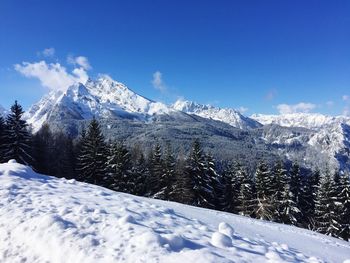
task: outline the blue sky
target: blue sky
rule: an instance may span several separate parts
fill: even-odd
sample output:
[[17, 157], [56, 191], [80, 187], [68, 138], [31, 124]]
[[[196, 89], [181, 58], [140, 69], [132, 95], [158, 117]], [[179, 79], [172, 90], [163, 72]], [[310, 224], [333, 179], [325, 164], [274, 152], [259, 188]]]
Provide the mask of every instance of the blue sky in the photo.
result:
[[[38, 78], [24, 76], [24, 61], [33, 66], [40, 61], [51, 71], [53, 62], [72, 76], [72, 70], [80, 68], [94, 78], [100, 73], [107, 74], [141, 94], [152, 99], [170, 103], [180, 98], [227, 107], [242, 108], [247, 114], [307, 111], [335, 114], [347, 113], [350, 103], [350, 1], [295, 0], [277, 1], [232, 1], [228, 0], [208, 1], [164, 1], [160, 0], [144, 1], [38, 1], [1, 0], [0, 6], [0, 105], [7, 107], [16, 99], [27, 108], [56, 85], [42, 86]], [[27, 67], [27, 76], [33, 75]]]

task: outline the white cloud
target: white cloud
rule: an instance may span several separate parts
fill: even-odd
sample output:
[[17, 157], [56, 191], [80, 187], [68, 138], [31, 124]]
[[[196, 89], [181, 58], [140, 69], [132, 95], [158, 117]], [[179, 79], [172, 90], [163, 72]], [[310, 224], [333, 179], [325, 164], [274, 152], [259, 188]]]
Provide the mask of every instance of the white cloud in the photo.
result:
[[49, 64], [44, 61], [31, 63], [27, 62], [23, 62], [14, 66], [16, 71], [29, 78], [38, 78], [43, 86], [52, 90], [64, 90], [73, 84], [79, 82], [84, 83], [87, 81], [88, 75], [83, 67], [79, 68], [75, 68], [71, 73], [67, 72], [65, 67], [58, 63], [49, 63]]
[[167, 88], [163, 80], [162, 79], [162, 73], [159, 71], [157, 71], [153, 73], [153, 75], [152, 84], [154, 88], [162, 92], [164, 92], [168, 89]]
[[327, 101], [326, 104], [328, 107], [333, 107], [334, 105], [334, 101]]
[[67, 57], [67, 63], [74, 65], [77, 65], [81, 67], [86, 70], [90, 70], [92, 68], [89, 62], [87, 57], [81, 56], [74, 57], [70, 55], [70, 56]]
[[300, 103], [292, 105], [284, 104], [279, 104], [277, 107], [278, 110], [280, 114], [301, 113], [299, 112], [305, 113], [309, 112], [315, 108], [316, 108], [316, 105], [311, 103], [307, 103], [301, 102]]
[[47, 48], [40, 52], [38, 52], [38, 54], [43, 56], [46, 57], [53, 57], [55, 54], [55, 50], [52, 46], [51, 48]]
[[343, 101], [348, 101], [349, 100], [349, 96], [347, 95], [343, 95], [342, 98]]
[[248, 108], [242, 106], [238, 108], [238, 111], [242, 114], [244, 114], [247, 110], [248, 112]]

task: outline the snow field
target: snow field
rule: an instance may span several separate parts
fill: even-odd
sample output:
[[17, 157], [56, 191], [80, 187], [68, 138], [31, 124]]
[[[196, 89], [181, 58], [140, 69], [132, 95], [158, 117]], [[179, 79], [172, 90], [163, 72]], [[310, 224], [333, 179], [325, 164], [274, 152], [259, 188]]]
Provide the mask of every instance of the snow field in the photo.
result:
[[221, 212], [186, 206], [181, 204], [148, 199], [111, 191], [104, 188], [75, 181], [55, 178], [36, 174], [28, 167], [12, 162], [0, 165], [0, 262], [201, 262], [350, 262], [350, 247], [349, 243], [298, 228], [256, 220]]

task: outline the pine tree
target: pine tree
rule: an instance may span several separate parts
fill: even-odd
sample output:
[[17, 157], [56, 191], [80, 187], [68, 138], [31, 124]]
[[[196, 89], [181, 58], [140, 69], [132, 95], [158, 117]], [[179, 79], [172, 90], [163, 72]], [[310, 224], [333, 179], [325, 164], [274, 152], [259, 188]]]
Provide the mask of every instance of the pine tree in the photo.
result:
[[278, 222], [282, 222], [281, 215], [283, 213], [284, 207], [283, 209], [282, 204], [285, 200], [284, 199], [286, 196], [286, 188], [288, 184], [287, 175], [287, 173], [285, 169], [282, 161], [278, 161], [273, 168], [272, 174], [272, 178], [271, 187], [270, 186], [271, 191], [268, 195], [272, 196], [272, 201], [273, 205], [272, 206], [275, 220]]
[[216, 166], [215, 161], [212, 155], [206, 153], [205, 157], [204, 174], [202, 178], [205, 180], [205, 187], [203, 193], [205, 197], [206, 202], [205, 207], [213, 209], [221, 210], [227, 206], [225, 202], [223, 179], [216, 171]]
[[35, 158], [35, 162], [34, 167], [37, 172], [43, 174], [51, 175], [52, 163], [51, 163], [54, 158], [57, 158], [57, 156], [53, 156], [53, 135], [48, 124], [44, 124], [41, 128], [33, 137], [33, 146], [34, 148], [33, 155]]
[[294, 200], [293, 198], [293, 200], [298, 206], [299, 202], [299, 198], [301, 189], [301, 180], [300, 167], [297, 163], [293, 163], [293, 164], [290, 171], [290, 180], [289, 178], [290, 184], [290, 191], [292, 192]]
[[2, 116], [0, 114], [0, 163], [5, 161], [4, 155], [5, 147], [5, 122]]
[[174, 188], [175, 174], [175, 162], [171, 147], [169, 143], [168, 143], [166, 148], [165, 153], [163, 164], [163, 174], [160, 179], [159, 183], [160, 187], [160, 190], [158, 194], [159, 198], [165, 200], [170, 200]]
[[149, 171], [147, 167], [146, 161], [143, 154], [141, 152], [138, 157], [134, 163], [132, 167], [132, 172], [131, 172], [134, 179], [134, 187], [131, 191], [130, 193], [141, 196], [145, 196], [146, 194], [146, 182], [149, 175]]
[[81, 147], [80, 151], [78, 155], [78, 168], [79, 178], [83, 181], [100, 185], [104, 185], [105, 184], [104, 180], [106, 176], [106, 170], [107, 152], [106, 148], [105, 139], [101, 131], [98, 121], [94, 118], [90, 123], [85, 137], [82, 137], [81, 142]]
[[300, 213], [301, 213], [294, 200], [295, 199], [291, 190], [289, 184], [285, 184], [284, 191], [280, 201], [279, 208], [279, 221], [285, 224], [287, 224], [298, 225], [298, 221], [300, 217]]
[[271, 220], [274, 218], [274, 213], [271, 196], [270, 197], [271, 193], [270, 187], [272, 186], [271, 181], [271, 173], [266, 163], [262, 161], [259, 164], [256, 171], [255, 176], [257, 196], [257, 200], [256, 205], [257, 205], [255, 213], [258, 219]]
[[246, 175], [243, 179], [242, 184], [241, 182], [240, 192], [238, 197], [238, 201], [239, 205], [238, 208], [239, 214], [246, 216], [253, 217], [254, 217], [255, 207], [256, 209], [256, 195], [254, 183], [251, 177], [252, 176]]
[[317, 198], [315, 210], [315, 227], [318, 232], [336, 237], [338, 237], [340, 231], [340, 227], [338, 215], [336, 213], [336, 201], [334, 198], [333, 186], [334, 188], [333, 179], [328, 170], [322, 176], [320, 181], [320, 185], [317, 194]]
[[11, 111], [6, 120], [5, 141], [4, 159], [7, 161], [14, 158], [18, 162], [24, 164], [29, 164], [33, 163], [33, 159], [31, 155], [30, 135], [27, 129], [27, 125], [26, 121], [22, 120], [22, 116], [24, 112], [21, 106], [15, 101], [14, 105], [11, 107]]
[[112, 189], [118, 191], [130, 193], [134, 189], [135, 185], [134, 179], [131, 172], [131, 162], [130, 155], [126, 147], [122, 143], [118, 142], [114, 142], [110, 147], [109, 152], [107, 159], [107, 168], [108, 174], [105, 181], [107, 186]]
[[247, 175], [246, 172], [240, 163], [236, 162], [233, 164], [229, 164], [225, 170], [223, 174], [223, 178], [226, 186], [225, 193], [226, 197], [225, 198], [227, 201], [227, 206], [224, 211], [226, 211], [234, 213], [238, 213], [239, 212], [238, 207], [240, 204], [238, 198], [240, 194], [241, 189], [241, 185], [243, 181]]
[[339, 187], [340, 191], [338, 196], [338, 200], [340, 204], [338, 211], [339, 215], [339, 225], [340, 223], [339, 235], [342, 239], [346, 240], [350, 240], [350, 189], [349, 174], [344, 173], [340, 178], [340, 182]]
[[161, 197], [160, 194], [161, 188], [160, 181], [163, 180], [164, 172], [163, 168], [162, 149], [159, 143], [156, 143], [151, 153], [150, 160], [150, 175], [148, 176], [147, 183], [148, 196], [159, 199]]
[[202, 152], [201, 146], [198, 140], [195, 140], [192, 145], [191, 153], [187, 161], [186, 172], [191, 181], [191, 183], [193, 194], [193, 198], [192, 205], [204, 207], [208, 207], [209, 205], [207, 198], [208, 194], [213, 191], [210, 185], [209, 179], [206, 175], [205, 170], [205, 161], [204, 156]]

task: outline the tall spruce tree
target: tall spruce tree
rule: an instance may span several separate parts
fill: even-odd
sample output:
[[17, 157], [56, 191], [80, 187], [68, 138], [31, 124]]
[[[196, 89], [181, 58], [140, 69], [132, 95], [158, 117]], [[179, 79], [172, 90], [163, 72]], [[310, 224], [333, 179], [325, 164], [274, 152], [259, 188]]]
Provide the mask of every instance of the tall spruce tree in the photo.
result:
[[167, 143], [165, 151], [164, 159], [163, 164], [163, 173], [160, 179], [159, 183], [160, 189], [158, 195], [160, 199], [166, 200], [170, 200], [174, 189], [175, 173], [175, 160], [173, 155], [173, 151], [171, 147], [170, 143]]
[[295, 197], [294, 199], [293, 193], [290, 189], [290, 187], [288, 183], [284, 185], [284, 190], [279, 206], [279, 222], [286, 224], [297, 225], [299, 224], [299, 220], [301, 211], [299, 209], [294, 201]]
[[2, 116], [0, 114], [0, 163], [5, 161], [4, 155], [5, 147], [5, 122]]
[[21, 106], [15, 101], [11, 108], [11, 111], [8, 115], [6, 119], [5, 142], [4, 158], [6, 162], [11, 159], [14, 159], [18, 162], [24, 164], [33, 164], [33, 159], [31, 151], [31, 138], [29, 133], [27, 129], [27, 123], [21, 118], [24, 112]]
[[238, 201], [239, 205], [238, 208], [239, 214], [246, 216], [253, 217], [255, 217], [254, 213], [256, 208], [256, 195], [254, 182], [250, 175], [247, 174], [243, 179], [242, 184], [241, 182], [240, 192], [238, 197]]
[[211, 154], [206, 154], [204, 158], [205, 158], [204, 163], [204, 174], [202, 178], [207, 181], [206, 182], [205, 188], [202, 195], [205, 196], [206, 202], [206, 207], [212, 209], [223, 210], [227, 206], [224, 194], [223, 178], [217, 173], [216, 168], [215, 160]]
[[320, 181], [320, 185], [317, 194], [317, 198], [315, 210], [315, 227], [316, 231], [325, 234], [330, 235], [334, 237], [338, 237], [340, 230], [339, 217], [336, 213], [336, 202], [333, 190], [334, 185], [333, 182], [333, 178], [328, 170], [322, 176]]
[[258, 166], [255, 175], [256, 186], [257, 196], [257, 200], [256, 205], [257, 205], [255, 213], [258, 219], [271, 220], [274, 218], [274, 213], [271, 194], [271, 185], [272, 187], [271, 178], [271, 172], [267, 164], [263, 161], [258, 164]]
[[300, 167], [297, 163], [293, 163], [293, 164], [290, 171], [289, 177], [290, 187], [290, 191], [292, 192], [293, 196], [293, 200], [298, 206], [299, 202], [299, 198], [301, 189], [301, 180]]
[[160, 193], [161, 189], [160, 181], [163, 180], [164, 174], [163, 163], [162, 154], [162, 150], [161, 145], [157, 142], [151, 152], [150, 161], [150, 175], [148, 176], [147, 183], [148, 196], [149, 196], [160, 199], [161, 197]]
[[191, 153], [187, 161], [186, 172], [190, 179], [193, 193], [193, 199], [191, 203], [196, 206], [206, 207], [210, 206], [207, 199], [209, 193], [213, 191], [212, 187], [210, 185], [210, 179], [206, 176], [205, 167], [205, 161], [201, 146], [198, 140], [195, 140], [192, 145]]
[[284, 203], [286, 195], [286, 188], [288, 184], [287, 173], [287, 171], [285, 170], [283, 162], [279, 160], [276, 163], [272, 170], [272, 172], [271, 193], [268, 194], [273, 197], [272, 198], [272, 207], [274, 215], [275, 220], [278, 222], [282, 222], [281, 215], [284, 209], [281, 204]]
[[146, 194], [146, 182], [149, 175], [149, 170], [145, 159], [143, 153], [139, 153], [137, 158], [134, 162], [132, 166], [132, 175], [134, 183], [134, 187], [131, 191], [130, 193], [141, 196], [145, 196]]
[[97, 120], [93, 118], [88, 127], [86, 135], [82, 138], [81, 143], [81, 148], [77, 159], [78, 165], [77, 170], [79, 174], [79, 178], [84, 181], [87, 182], [100, 185], [105, 185], [106, 169], [107, 154], [107, 150], [104, 137], [101, 131], [100, 126]]
[[341, 238], [347, 241], [350, 240], [350, 189], [349, 174], [345, 173], [340, 178], [339, 190], [338, 200], [340, 204], [340, 209], [338, 209], [339, 217], [339, 222], [340, 226], [339, 233], [340, 238]]
[[133, 190], [135, 183], [131, 174], [131, 162], [130, 155], [126, 147], [122, 143], [118, 142], [113, 142], [109, 148], [109, 153], [107, 159], [107, 168], [108, 174], [105, 181], [106, 181], [107, 187], [117, 191], [125, 192], [129, 193]]

